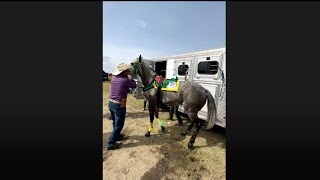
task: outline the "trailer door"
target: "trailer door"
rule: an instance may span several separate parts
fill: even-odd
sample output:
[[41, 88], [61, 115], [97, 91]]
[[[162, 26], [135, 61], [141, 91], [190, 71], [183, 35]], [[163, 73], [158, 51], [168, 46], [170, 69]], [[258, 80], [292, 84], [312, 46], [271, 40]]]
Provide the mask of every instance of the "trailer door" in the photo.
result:
[[190, 79], [190, 78], [192, 74], [192, 68], [190, 68], [192, 63], [192, 58], [186, 58], [182, 59], [176, 59], [175, 62], [175, 68], [174, 73], [175, 71], [175, 76], [177, 76], [180, 81], [185, 81], [185, 78]]
[[175, 64], [175, 59], [169, 59], [167, 60], [166, 69], [166, 77], [167, 79], [171, 79], [174, 78], [175, 74], [174, 76], [175, 66], [174, 62]]
[[[219, 56], [205, 56], [203, 57], [199, 57], [195, 59], [194, 68], [194, 74], [192, 79], [195, 83], [196, 82], [208, 90], [212, 95], [215, 100], [216, 107], [219, 108], [218, 106], [219, 102], [218, 101], [222, 83], [221, 79], [219, 79], [219, 68], [217, 67], [221, 66], [221, 57]], [[199, 111], [198, 116], [203, 119], [206, 119], [208, 110], [207, 107], [207, 102], [204, 107]]]
[[[192, 79], [192, 72], [193, 68], [192, 67], [191, 68], [193, 59], [191, 58], [185, 58], [181, 59], [175, 59], [175, 63], [174, 76], [176, 76], [180, 81], [180, 88], [185, 81], [185, 79], [190, 80], [191, 77]], [[178, 110], [183, 113], [184, 113], [184, 110], [183, 105], [180, 105]]]

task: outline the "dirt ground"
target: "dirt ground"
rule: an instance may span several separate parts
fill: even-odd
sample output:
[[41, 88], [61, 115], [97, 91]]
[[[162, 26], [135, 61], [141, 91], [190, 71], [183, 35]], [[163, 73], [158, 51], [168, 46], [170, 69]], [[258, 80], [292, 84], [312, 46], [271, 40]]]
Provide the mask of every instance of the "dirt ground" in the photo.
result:
[[194, 144], [195, 150], [190, 150], [186, 147], [194, 130], [194, 128], [187, 137], [180, 134], [188, 127], [189, 121], [184, 118], [182, 126], [176, 125], [177, 121], [175, 115], [173, 121], [166, 120], [169, 116], [168, 112], [160, 112], [159, 115], [166, 128], [165, 132], [162, 132], [156, 120], [154, 122], [154, 130], [150, 137], [145, 137], [149, 123], [149, 115], [148, 111], [142, 111], [143, 107], [143, 99], [137, 99], [128, 93], [127, 114], [125, 124], [123, 131], [127, 137], [122, 143], [121, 148], [113, 151], [106, 151], [106, 144], [112, 131], [112, 121], [109, 119], [110, 113], [108, 109], [108, 99], [110, 84], [110, 80], [103, 83], [103, 176], [103, 180], [152, 180], [169, 179], [180, 180], [188, 179], [219, 180], [226, 179], [226, 157], [225, 130], [219, 127], [215, 127], [211, 130], [201, 129]]

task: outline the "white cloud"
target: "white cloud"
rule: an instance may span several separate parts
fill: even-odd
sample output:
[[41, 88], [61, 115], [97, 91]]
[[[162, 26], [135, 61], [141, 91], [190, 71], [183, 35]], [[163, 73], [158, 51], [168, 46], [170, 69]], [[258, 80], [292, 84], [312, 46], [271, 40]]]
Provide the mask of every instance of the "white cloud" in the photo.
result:
[[145, 29], [147, 24], [146, 23], [144, 20], [136, 20], [136, 22], [137, 26], [143, 29]]

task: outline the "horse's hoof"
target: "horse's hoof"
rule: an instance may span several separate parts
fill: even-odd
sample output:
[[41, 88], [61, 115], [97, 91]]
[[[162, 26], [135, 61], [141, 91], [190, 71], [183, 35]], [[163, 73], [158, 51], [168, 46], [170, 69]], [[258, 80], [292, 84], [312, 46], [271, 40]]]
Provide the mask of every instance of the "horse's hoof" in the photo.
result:
[[166, 127], [162, 126], [161, 127], [162, 132], [164, 132], [165, 128]]
[[147, 137], [151, 136], [150, 135], [150, 132], [149, 131], [144, 135]]
[[186, 132], [182, 132], [181, 135], [186, 136], [187, 135]]
[[193, 143], [189, 142], [188, 145], [188, 147], [191, 151], [193, 148]]

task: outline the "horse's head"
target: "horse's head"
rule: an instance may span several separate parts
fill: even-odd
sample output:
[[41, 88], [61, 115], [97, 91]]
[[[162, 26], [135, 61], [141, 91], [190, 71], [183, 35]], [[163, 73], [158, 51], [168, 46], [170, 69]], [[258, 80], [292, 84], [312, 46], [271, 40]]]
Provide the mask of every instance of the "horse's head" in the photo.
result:
[[133, 66], [133, 67], [135, 71], [135, 74], [138, 74], [141, 78], [142, 70], [141, 66], [143, 62], [142, 63], [142, 58], [140, 54], [139, 58], [138, 58], [130, 64]]
[[154, 79], [156, 75], [156, 72], [152, 69], [146, 64], [145, 63], [142, 59], [141, 54], [138, 58], [131, 63], [134, 69], [134, 73], [139, 75], [140, 76], [143, 83], [146, 86], [151, 83]]

